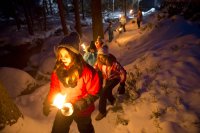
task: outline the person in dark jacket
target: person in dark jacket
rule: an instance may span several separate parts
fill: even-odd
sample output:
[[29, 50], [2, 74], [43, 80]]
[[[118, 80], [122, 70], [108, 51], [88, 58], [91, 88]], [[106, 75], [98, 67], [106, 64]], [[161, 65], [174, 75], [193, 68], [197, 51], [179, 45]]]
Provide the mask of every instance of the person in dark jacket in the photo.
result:
[[141, 8], [138, 9], [137, 18], [137, 23], [138, 29], [140, 29], [141, 23], [143, 19], [143, 16]]
[[74, 119], [77, 124], [78, 129], [80, 133], [94, 133], [94, 128], [92, 124], [91, 115], [95, 108], [94, 103], [97, 98], [98, 100], [98, 95], [100, 88], [100, 80], [98, 75], [94, 68], [85, 62], [79, 52], [79, 45], [76, 44], [80, 41], [74, 43], [69, 41], [79, 38], [77, 33], [72, 33], [66, 37], [72, 39], [64, 39], [58, 46], [56, 50], [56, 55], [57, 59], [54, 70], [51, 75], [51, 79], [50, 88], [49, 92], [45, 101], [44, 100], [43, 113], [46, 115], [48, 115], [50, 111], [50, 106], [53, 102], [55, 95], [59, 93], [60, 94], [66, 95], [65, 101], [72, 104], [74, 111], [72, 115], [68, 116], [63, 115], [62, 111], [58, 109], [53, 125], [52, 129], [52, 133], [69, 133], [70, 126]]
[[118, 93], [120, 94], [124, 94], [125, 92], [125, 91], [126, 71], [116, 59], [114, 55], [108, 53], [108, 48], [105, 44], [101, 49], [98, 50], [97, 62], [95, 64], [94, 68], [102, 73], [103, 79], [105, 83], [105, 84], [102, 88], [100, 95], [99, 104], [99, 113], [96, 117], [95, 120], [99, 121], [100, 120], [106, 116], [106, 109], [107, 99], [113, 106], [116, 100], [112, 93], [113, 88], [117, 85], [120, 84], [118, 89]]
[[107, 28], [105, 29], [104, 34], [107, 32], [108, 32], [109, 42], [111, 42], [112, 41], [114, 37], [114, 33], [115, 29], [114, 30], [113, 25], [111, 21], [109, 21], [109, 24]]

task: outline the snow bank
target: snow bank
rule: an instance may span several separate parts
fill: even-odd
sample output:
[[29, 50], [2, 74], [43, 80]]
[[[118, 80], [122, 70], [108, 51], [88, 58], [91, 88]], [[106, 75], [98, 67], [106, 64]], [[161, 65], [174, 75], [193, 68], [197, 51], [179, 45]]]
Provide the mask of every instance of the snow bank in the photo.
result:
[[0, 68], [0, 80], [5, 87], [5, 88], [9, 89], [7, 90], [9, 94], [12, 98], [16, 98], [17, 96], [21, 94], [21, 92], [25, 90], [26, 89], [30, 89], [36, 85], [36, 82], [34, 78], [33, 80], [33, 77], [26, 72], [22, 70], [17, 69], [13, 68], [4, 67]]

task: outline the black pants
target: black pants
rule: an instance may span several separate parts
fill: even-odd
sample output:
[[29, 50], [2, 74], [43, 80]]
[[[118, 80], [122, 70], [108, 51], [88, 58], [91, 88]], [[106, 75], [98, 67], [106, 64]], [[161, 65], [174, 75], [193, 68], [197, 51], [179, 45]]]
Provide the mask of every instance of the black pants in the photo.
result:
[[99, 112], [103, 114], [106, 113], [107, 98], [112, 104], [115, 100], [115, 99], [112, 93], [113, 88], [120, 82], [120, 79], [113, 79], [111, 80], [107, 80], [104, 87], [102, 88], [99, 101]]
[[111, 32], [109, 35], [109, 41], [110, 43], [113, 39], [113, 34]]
[[140, 27], [140, 25], [141, 21], [139, 20], [137, 20], [138, 30]]
[[127, 24], [120, 24], [120, 27], [124, 29], [123, 30], [125, 33], [126, 31], [125, 25]]
[[86, 117], [83, 117], [77, 116], [73, 114], [70, 116], [66, 116], [62, 115], [61, 111], [58, 111], [55, 118], [52, 129], [52, 133], [69, 133], [70, 126], [74, 119], [77, 124], [78, 129], [80, 133], [94, 133], [94, 128], [92, 124], [91, 115]]

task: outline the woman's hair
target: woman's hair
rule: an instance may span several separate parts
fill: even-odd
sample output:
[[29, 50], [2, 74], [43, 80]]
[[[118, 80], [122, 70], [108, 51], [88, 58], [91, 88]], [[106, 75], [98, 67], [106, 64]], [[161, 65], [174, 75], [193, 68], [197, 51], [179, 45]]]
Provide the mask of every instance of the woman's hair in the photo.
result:
[[92, 40], [88, 49], [89, 52], [92, 48], [96, 53], [97, 50], [95, 44], [94, 40], [93, 42]]
[[[58, 48], [57, 53], [57, 59], [54, 69], [57, 74], [57, 75], [59, 79], [63, 84], [66, 87], [75, 87], [77, 85], [77, 81], [79, 78], [79, 76], [81, 76], [85, 62], [80, 54], [77, 54], [66, 48], [62, 47], [60, 48]], [[72, 65], [68, 68], [64, 65], [60, 58], [60, 50], [63, 49], [63, 48], [67, 50], [69, 53], [72, 59]]]
[[115, 56], [111, 54], [105, 55], [102, 54], [98, 54], [97, 60], [99, 64], [110, 66], [112, 66], [113, 62], [116, 62], [116, 57]]

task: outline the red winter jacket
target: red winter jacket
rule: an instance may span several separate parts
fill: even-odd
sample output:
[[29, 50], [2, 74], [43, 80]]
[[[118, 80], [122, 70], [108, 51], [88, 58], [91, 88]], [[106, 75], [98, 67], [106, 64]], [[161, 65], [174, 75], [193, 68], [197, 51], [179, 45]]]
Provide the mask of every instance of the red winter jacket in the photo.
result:
[[[52, 73], [51, 77], [50, 90], [48, 94], [48, 100], [51, 104], [52, 103], [54, 96], [58, 93], [62, 93], [67, 95], [65, 100], [73, 104], [78, 100], [83, 99], [81, 98], [86, 98], [88, 95], [97, 96], [98, 93], [100, 89], [100, 84], [99, 77], [96, 71], [90, 69], [94, 69], [92, 68], [91, 68], [86, 65], [85, 64], [82, 73], [79, 78], [77, 82], [77, 86], [73, 88], [69, 87], [70, 88], [65, 88], [59, 80], [57, 75], [55, 71]], [[94, 103], [92, 103], [85, 109], [84, 109], [77, 113], [78, 115], [83, 116], [87, 116], [91, 114], [94, 110], [95, 106], [94, 107]]]

